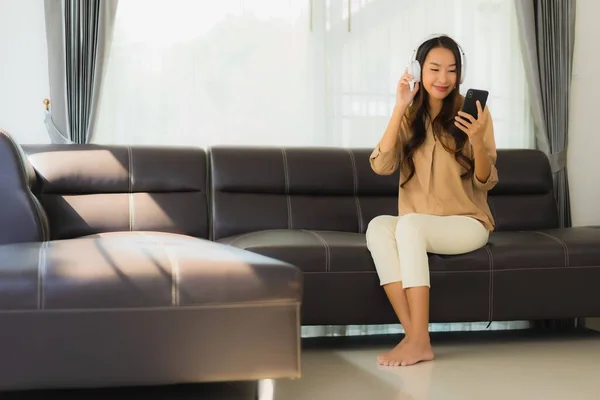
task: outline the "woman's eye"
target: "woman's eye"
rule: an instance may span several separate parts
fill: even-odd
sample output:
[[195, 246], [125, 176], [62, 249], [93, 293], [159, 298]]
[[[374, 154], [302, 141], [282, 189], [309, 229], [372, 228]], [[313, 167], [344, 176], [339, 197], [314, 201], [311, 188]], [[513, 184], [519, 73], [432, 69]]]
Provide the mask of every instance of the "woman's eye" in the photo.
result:
[[431, 71], [439, 72], [438, 71], [440, 70], [438, 69], [431, 69]]
[[449, 71], [449, 73], [454, 73], [457, 71], [455, 70], [451, 70], [453, 71]]

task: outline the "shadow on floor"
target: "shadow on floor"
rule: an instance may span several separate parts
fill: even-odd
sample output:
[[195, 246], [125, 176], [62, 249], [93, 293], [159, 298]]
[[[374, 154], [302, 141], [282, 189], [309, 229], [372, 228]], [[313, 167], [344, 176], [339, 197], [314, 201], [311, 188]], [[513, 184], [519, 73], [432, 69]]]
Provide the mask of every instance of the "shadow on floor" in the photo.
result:
[[153, 387], [137, 387], [102, 389], [52, 390], [17, 392], [0, 392], [0, 399], [5, 400], [45, 400], [56, 396], [61, 400], [107, 400], [112, 397], [124, 399], [167, 400], [256, 400], [257, 383], [253, 382], [220, 383], [198, 384], [180, 385]]

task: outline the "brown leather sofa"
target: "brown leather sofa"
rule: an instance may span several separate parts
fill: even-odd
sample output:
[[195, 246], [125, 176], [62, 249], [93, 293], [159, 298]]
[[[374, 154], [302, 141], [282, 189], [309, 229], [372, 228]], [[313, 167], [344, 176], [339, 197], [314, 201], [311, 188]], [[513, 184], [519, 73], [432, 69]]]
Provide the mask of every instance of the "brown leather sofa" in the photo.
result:
[[0, 133], [0, 341], [0, 390], [151, 385], [216, 381], [237, 381], [270, 378], [296, 378], [300, 376], [300, 314], [303, 275], [294, 265], [208, 240], [209, 230], [206, 151], [199, 149], [167, 149], [82, 146], [29, 146], [29, 159], [4, 131]]
[[[78, 308], [86, 323], [103, 333], [91, 336], [127, 354], [125, 365], [114, 376], [108, 367], [92, 383], [116, 383], [121, 376], [126, 381], [168, 381], [208, 376], [210, 368], [220, 368], [220, 361], [243, 360], [240, 367], [249, 376], [276, 374], [275, 366], [286, 365], [287, 376], [297, 373], [292, 348], [293, 304], [298, 304], [298, 278], [289, 264], [301, 269], [303, 286], [301, 324], [390, 324], [397, 321], [380, 287], [364, 237], [369, 221], [379, 214], [396, 214], [398, 177], [374, 175], [368, 163], [370, 149], [311, 148], [212, 147], [206, 153], [200, 149], [65, 145], [23, 146], [38, 176], [32, 189], [48, 217], [51, 238], [65, 246], [61, 254], [57, 249], [56, 263], [67, 254], [80, 254], [79, 264], [63, 262], [54, 274], [82, 283], [72, 295], [61, 294], [75, 286], [46, 278], [43, 282], [54, 283], [55, 307]], [[431, 318], [433, 322], [457, 322], [586, 317], [600, 316], [600, 231], [594, 227], [559, 229], [556, 204], [552, 192], [552, 178], [546, 155], [534, 150], [500, 150], [498, 161], [500, 181], [489, 197], [498, 228], [484, 249], [458, 256], [429, 255], [432, 280]], [[120, 308], [135, 280], [147, 279], [149, 266], [137, 269], [136, 279], [127, 279], [127, 269], [104, 283], [94, 282], [102, 273], [80, 274], [95, 269], [76, 267], [103, 257], [106, 251], [83, 247], [76, 253], [76, 240], [109, 241], [106, 245], [114, 258], [144, 253], [148, 260], [168, 260], [171, 251], [200, 263], [208, 239], [215, 243], [215, 255], [232, 254], [244, 258], [254, 254], [266, 256], [260, 280], [236, 279], [214, 282], [218, 269], [209, 269], [206, 277], [191, 266], [187, 271], [193, 277], [186, 285], [194, 305], [212, 299], [215, 294], [247, 297], [250, 290], [265, 296], [263, 281], [269, 271], [269, 295], [287, 304], [279, 314], [254, 310], [223, 318], [221, 309], [208, 308], [211, 323], [176, 311], [166, 284], [167, 318], [181, 317], [176, 326], [157, 315], [143, 329], [144, 318], [122, 317], [107, 321], [110, 315], [87, 311], [101, 302], [103, 308]], [[80, 324], [73, 317], [64, 349], [51, 353], [54, 361], [63, 353], [85, 366], [84, 374], [104, 365], [93, 367], [84, 363], [97, 350], [88, 339], [78, 342], [70, 331]], [[34, 331], [61, 335], [56, 318], [64, 313], [43, 313], [45, 325], [36, 325]], [[160, 303], [158, 283], [134, 294]], [[38, 362], [20, 343], [16, 351], [21, 363]], [[119, 355], [101, 350], [102, 362], [119, 360]], [[166, 271], [166, 280], [182, 286], [183, 276], [174, 278]], [[189, 348], [202, 353], [201, 361], [185, 353]], [[272, 345], [273, 354], [265, 359], [256, 357]], [[148, 357], [139, 362], [132, 356], [138, 353]], [[144, 338], [136, 344], [131, 330]], [[77, 335], [80, 340], [91, 334], [88, 330]], [[46, 336], [40, 336], [37, 343], [47, 345]], [[251, 359], [260, 373], [252, 375]], [[208, 337], [202, 330], [207, 327], [213, 330]], [[169, 338], [168, 345], [161, 341], [165, 334]]]

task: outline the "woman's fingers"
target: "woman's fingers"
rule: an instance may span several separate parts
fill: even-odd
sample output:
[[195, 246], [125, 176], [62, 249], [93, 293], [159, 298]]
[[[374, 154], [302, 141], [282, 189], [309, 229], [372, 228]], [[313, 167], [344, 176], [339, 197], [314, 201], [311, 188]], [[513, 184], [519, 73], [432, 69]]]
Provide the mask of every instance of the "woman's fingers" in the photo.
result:
[[457, 119], [455, 122], [455, 126], [456, 126], [463, 132], [468, 135], [468, 127], [464, 125], [460, 122]]
[[469, 123], [474, 123], [476, 120], [473, 116], [469, 114], [462, 111], [459, 111], [458, 114], [459, 116], [455, 117], [457, 118], [462, 117], [467, 120], [471, 122]]

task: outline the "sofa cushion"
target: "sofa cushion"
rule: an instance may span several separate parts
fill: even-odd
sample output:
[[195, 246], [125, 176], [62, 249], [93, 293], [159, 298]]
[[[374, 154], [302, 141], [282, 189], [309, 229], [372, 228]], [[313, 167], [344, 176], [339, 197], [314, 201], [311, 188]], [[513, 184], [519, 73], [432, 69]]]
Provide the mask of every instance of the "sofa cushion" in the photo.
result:
[[[446, 322], [456, 320], [468, 321], [571, 317], [581, 310], [588, 310], [583, 315], [594, 315], [600, 296], [597, 283], [600, 279], [600, 228], [589, 227], [532, 231], [492, 232], [487, 246], [466, 254], [447, 256], [430, 254], [429, 259], [432, 285], [431, 312], [432, 322]], [[220, 239], [219, 242], [286, 261], [299, 267], [305, 274], [305, 291], [307, 295], [303, 303], [303, 324], [344, 324], [393, 322], [394, 318], [380, 289], [373, 261], [367, 248], [365, 234], [325, 231], [293, 230], [283, 229], [254, 232]], [[558, 304], [554, 298], [566, 288], [577, 288], [578, 296], [566, 296]], [[336, 312], [332, 314], [322, 307], [325, 301]], [[379, 305], [375, 311], [365, 297]]]
[[[600, 229], [588, 227], [533, 231], [492, 232], [487, 246], [470, 253], [449, 256], [429, 254], [430, 273], [480, 271], [484, 270], [503, 271], [530, 269], [568, 268], [600, 266]], [[238, 235], [217, 240], [220, 243], [244, 249], [288, 262], [308, 273], [325, 272], [374, 272], [375, 268], [369, 251], [366, 245], [366, 236], [362, 234], [343, 232], [300, 230], [269, 230]]]
[[179, 235], [148, 232], [126, 232], [65, 240], [0, 246], [0, 342], [5, 343], [0, 361], [0, 390], [113, 386], [154, 385], [230, 380], [251, 380], [298, 377], [300, 373], [300, 328], [298, 323], [302, 292], [302, 276], [296, 268], [284, 262], [205, 240]]
[[366, 247], [365, 235], [361, 234], [344, 232], [297, 230], [268, 230], [229, 237], [217, 240], [219, 243], [226, 244], [230, 246], [237, 247], [288, 262], [298, 267], [305, 273], [332, 272], [358, 272], [371, 271], [373, 266], [369, 252]]
[[369, 149], [319, 148], [292, 148], [215, 146], [210, 149], [213, 238], [217, 239], [257, 231], [277, 229], [300, 229], [364, 233], [369, 221], [381, 213], [397, 213], [398, 176], [380, 176], [373, 173], [368, 162]]
[[[366, 238], [364, 234], [328, 231], [290, 230], [270, 230], [222, 238], [219, 242], [286, 261], [300, 268], [304, 273], [304, 294], [302, 313], [302, 323], [306, 325], [336, 324], [340, 325], [362, 323], [366, 324], [393, 323], [398, 322], [379, 284], [379, 280], [369, 251], [366, 246]], [[448, 318], [471, 321], [484, 320], [491, 315], [489, 251], [482, 249], [475, 252], [456, 257], [429, 256], [432, 283], [431, 316], [433, 321], [441, 322]]]
[[96, 233], [116, 231], [158, 231], [183, 234], [203, 238], [209, 237], [207, 178], [207, 160], [205, 150], [198, 148], [180, 148], [172, 147], [162, 148], [138, 146], [130, 147], [120, 146], [74, 145], [31, 145], [23, 146], [36, 172], [38, 178], [35, 192], [48, 214], [52, 239], [74, 238]]
[[[372, 149], [321, 148], [290, 148], [235, 146], [215, 146], [210, 149], [212, 239], [217, 239], [259, 231], [284, 229], [365, 233], [369, 222], [378, 215], [398, 215], [398, 172], [388, 176], [377, 175], [371, 169], [369, 159]], [[497, 186], [490, 192], [489, 203], [499, 231], [549, 229], [558, 227], [558, 216], [550, 167], [547, 157], [542, 151], [522, 149], [499, 149], [497, 164], [500, 180]]]
[[[345, 232], [301, 230], [270, 230], [238, 235], [218, 240], [219, 243], [240, 248], [285, 261], [296, 266], [306, 273], [375, 273], [375, 267], [370, 253], [366, 245], [366, 236], [362, 234]], [[429, 254], [431, 273], [449, 272], [489, 271], [490, 267], [489, 255], [486, 249], [481, 249], [475, 252], [459, 256], [445, 257]]]
[[[0, 254], [7, 254], [4, 263], [23, 264], [19, 274], [25, 274], [30, 269], [39, 270], [42, 299], [39, 306], [45, 309], [75, 308], [79, 309], [125, 307], [147, 307], [203, 305], [216, 307], [238, 303], [300, 300], [299, 271], [293, 266], [281, 261], [212, 242], [183, 235], [154, 232], [117, 232], [98, 234], [76, 239], [54, 241], [44, 244], [33, 244], [29, 247], [2, 248]], [[0, 299], [0, 310], [10, 297], [5, 291]], [[29, 258], [29, 254], [36, 254], [34, 258]], [[37, 281], [38, 277], [36, 273], [32, 275]], [[27, 262], [20, 257], [27, 257]]]
[[498, 153], [497, 166], [499, 174], [499, 182], [489, 193], [488, 202], [496, 223], [496, 231], [536, 230], [558, 228], [558, 210], [553, 191], [553, 180], [550, 165], [547, 157], [542, 151], [529, 149], [499, 149]]
[[493, 314], [495, 318], [500, 319], [569, 318], [580, 316], [599, 316], [597, 306], [600, 302], [599, 284], [600, 280], [600, 230], [592, 227], [576, 227], [578, 228], [555, 229], [526, 232], [498, 232], [491, 237], [489, 248], [493, 257]]

